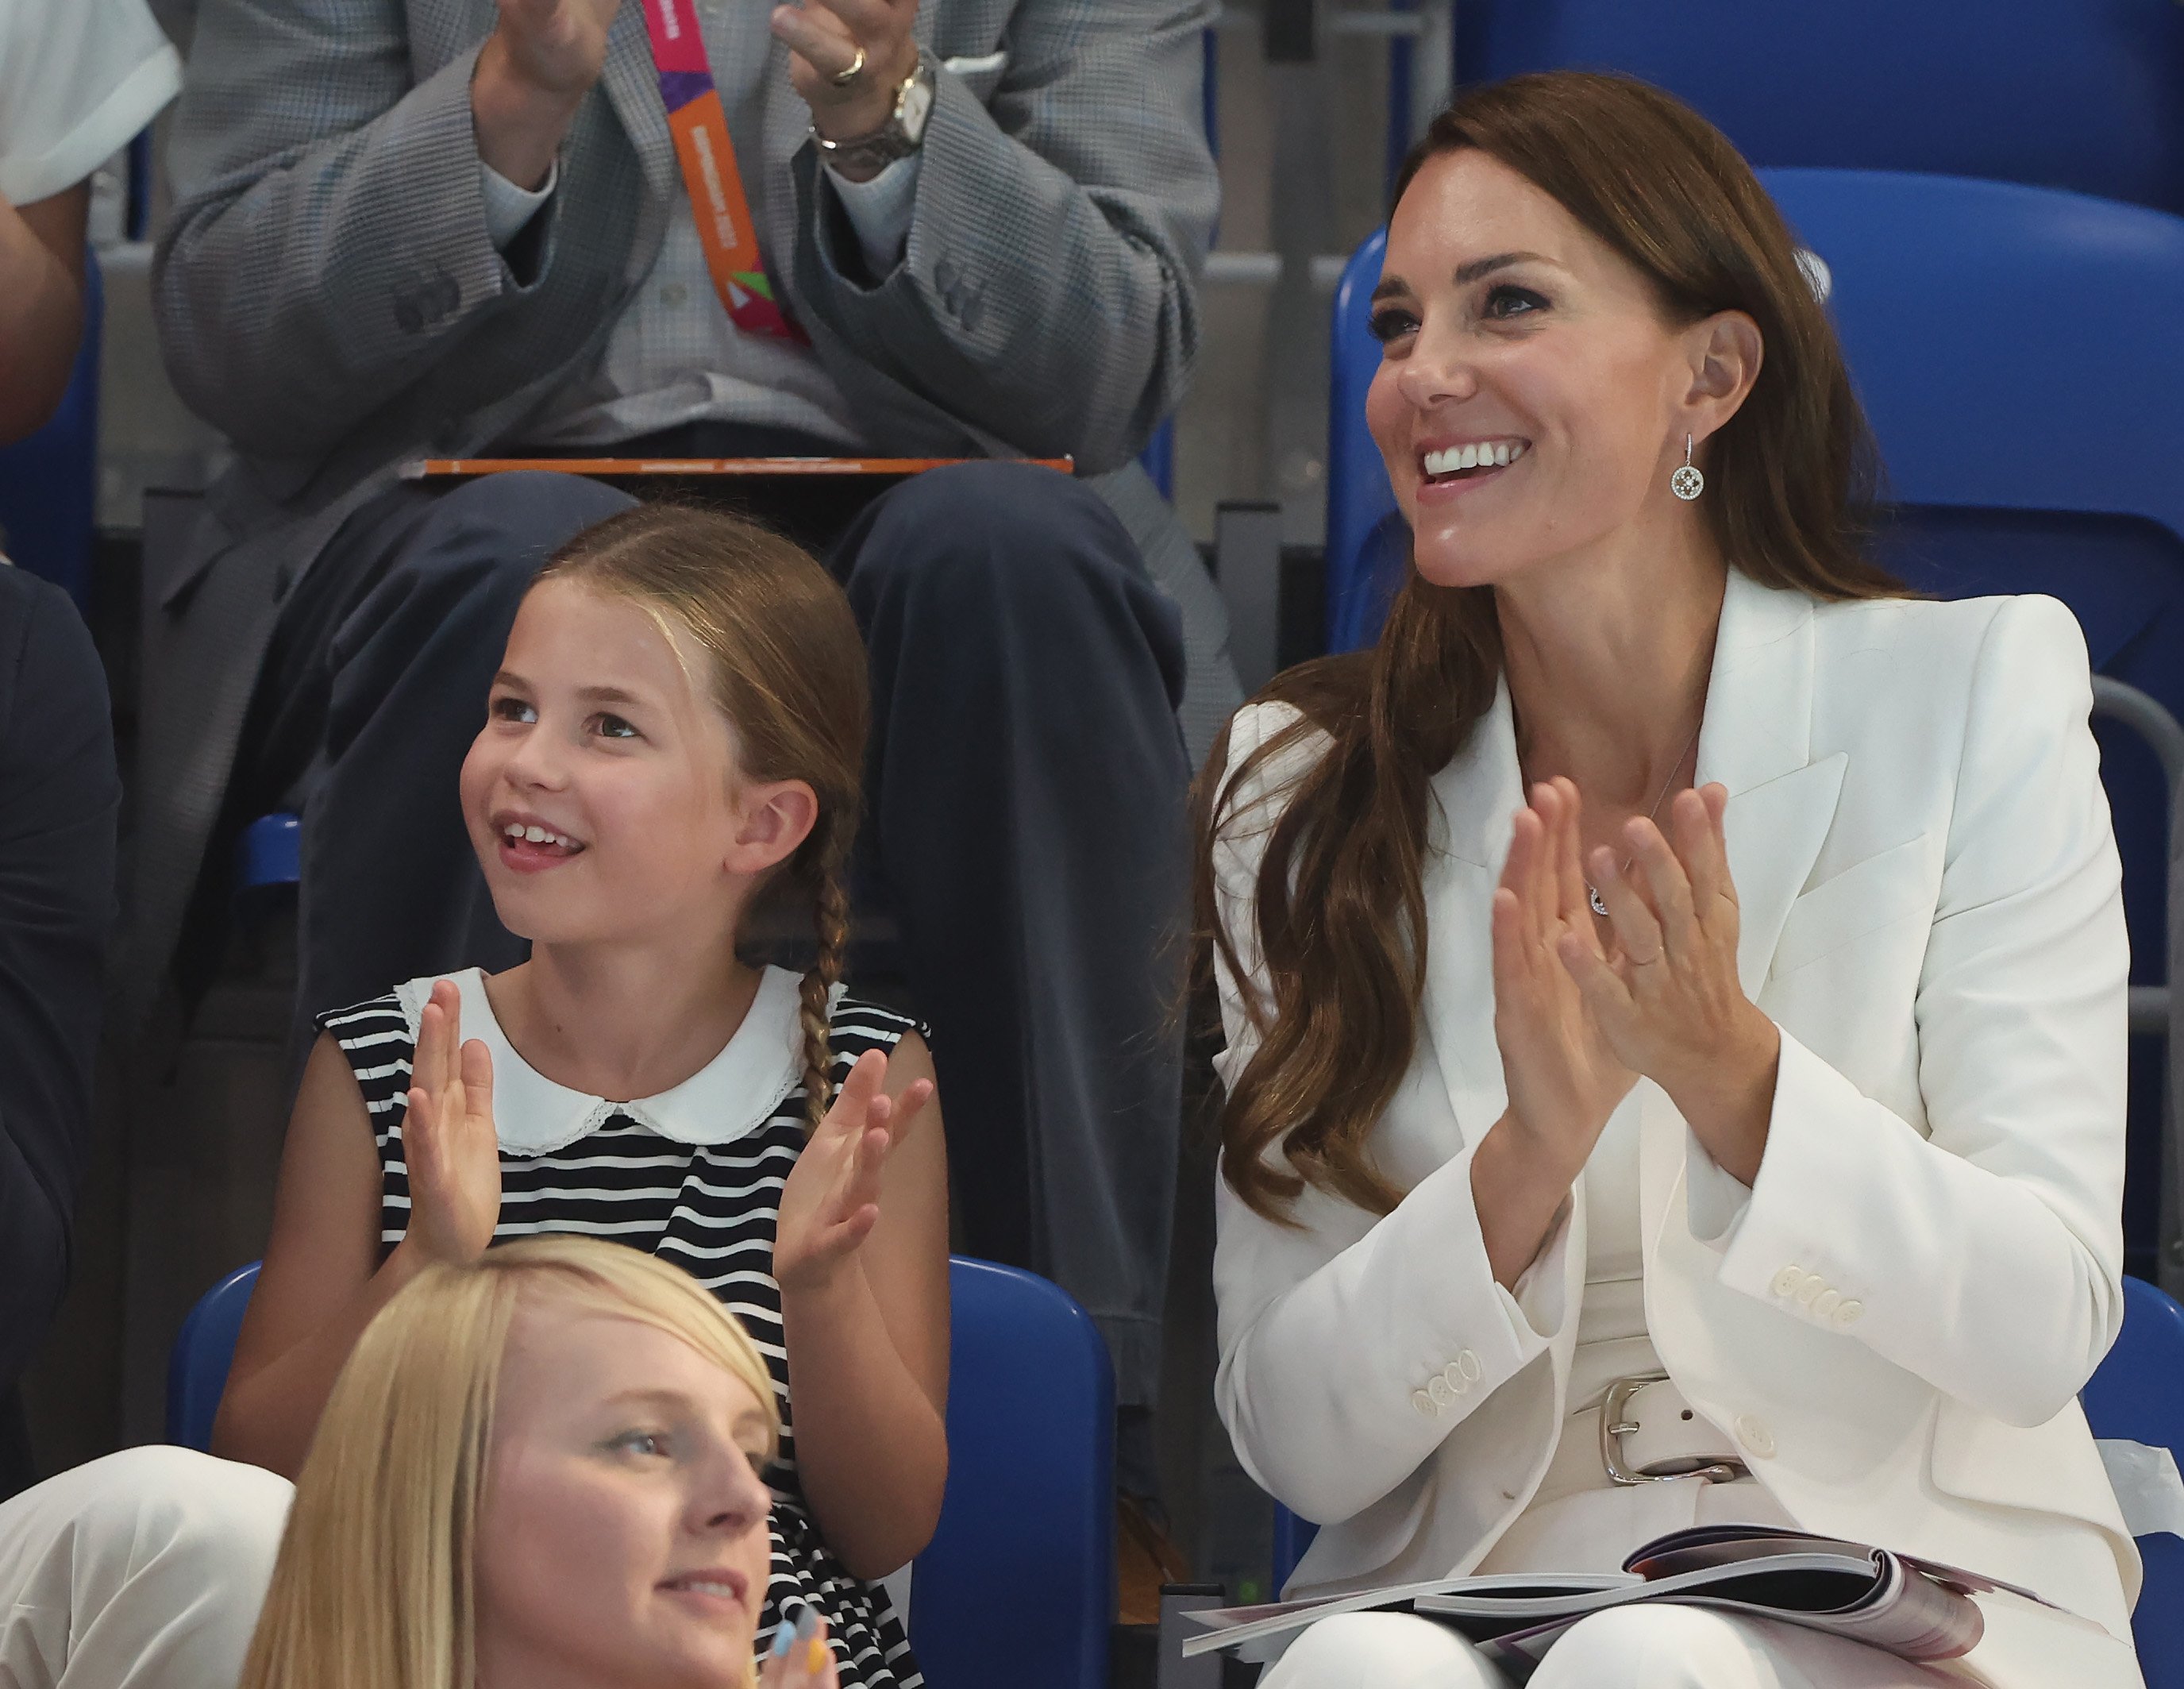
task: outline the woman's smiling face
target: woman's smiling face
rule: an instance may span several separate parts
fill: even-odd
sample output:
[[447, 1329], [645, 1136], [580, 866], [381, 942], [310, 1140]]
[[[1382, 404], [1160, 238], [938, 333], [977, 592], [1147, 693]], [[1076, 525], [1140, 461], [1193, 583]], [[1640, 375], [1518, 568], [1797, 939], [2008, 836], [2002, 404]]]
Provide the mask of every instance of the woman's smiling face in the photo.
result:
[[1651, 500], [1669, 499], [1668, 476], [1684, 458], [1683, 419], [1706, 326], [1670, 324], [1646, 277], [1586, 230], [1554, 198], [1498, 160], [1472, 148], [1434, 156], [1418, 170], [1393, 214], [1372, 322], [1384, 353], [1367, 397], [1366, 417], [1414, 538], [1416, 566], [1425, 579], [1451, 587], [1505, 583], [1540, 563], [1579, 552], [1630, 524]]

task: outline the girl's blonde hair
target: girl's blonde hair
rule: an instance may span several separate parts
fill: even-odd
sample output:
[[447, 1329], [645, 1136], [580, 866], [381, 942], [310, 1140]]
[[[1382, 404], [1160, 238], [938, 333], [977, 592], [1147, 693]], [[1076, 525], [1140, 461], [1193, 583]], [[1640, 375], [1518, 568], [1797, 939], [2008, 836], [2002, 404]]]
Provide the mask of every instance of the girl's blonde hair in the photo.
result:
[[858, 828], [870, 698], [865, 652], [845, 594], [822, 566], [788, 539], [728, 514], [652, 502], [616, 516], [579, 533], [549, 560], [538, 580], [566, 580], [631, 600], [652, 615], [672, 644], [675, 628], [684, 630], [711, 656], [710, 694], [737, 733], [744, 776], [758, 783], [801, 779], [814, 790], [818, 811], [811, 833], [774, 877], [767, 892], [810, 912], [817, 940], [816, 962], [802, 980], [801, 1013], [807, 1125], [816, 1129], [831, 1101], [827, 1006], [844, 967], [850, 914], [844, 874]]
[[649, 1324], [681, 1340], [751, 1390], [769, 1420], [769, 1456], [779, 1426], [772, 1380], [748, 1335], [713, 1296], [678, 1268], [627, 1246], [577, 1235], [548, 1235], [513, 1241], [465, 1266], [431, 1268], [392, 1299], [367, 1327], [335, 1383], [302, 1471], [267, 1596], [238, 1689], [475, 1689], [476, 1628], [475, 1558], [499, 1380], [515, 1312], [528, 1297]]

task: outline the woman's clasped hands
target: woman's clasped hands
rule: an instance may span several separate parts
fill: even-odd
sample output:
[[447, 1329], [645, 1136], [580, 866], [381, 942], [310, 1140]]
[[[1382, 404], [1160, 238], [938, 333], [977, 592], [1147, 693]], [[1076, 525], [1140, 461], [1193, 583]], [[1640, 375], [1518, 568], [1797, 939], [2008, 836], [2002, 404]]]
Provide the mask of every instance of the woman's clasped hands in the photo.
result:
[[[1722, 826], [1728, 794], [1719, 783], [1679, 794], [1669, 809], [1667, 833], [1648, 818], [1633, 818], [1622, 831], [1625, 856], [1603, 846], [1585, 854], [1580, 842], [1581, 799], [1574, 783], [1561, 778], [1538, 784], [1514, 822], [1513, 843], [1492, 906], [1496, 1025], [1508, 1100], [1510, 1140], [1496, 1160], [1496, 1174], [1553, 1196], [1525, 1248], [1522, 1223], [1500, 1241], [1488, 1228], [1497, 1269], [1528, 1262], [1613, 1112], [1641, 1074], [1661, 1084], [1716, 1163], [1747, 1185], [1756, 1177], [1765, 1144], [1780, 1046], [1778, 1028], [1744, 994], [1736, 973], [1739, 911]], [[1608, 909], [1604, 926], [1591, 907], [1588, 877]]]

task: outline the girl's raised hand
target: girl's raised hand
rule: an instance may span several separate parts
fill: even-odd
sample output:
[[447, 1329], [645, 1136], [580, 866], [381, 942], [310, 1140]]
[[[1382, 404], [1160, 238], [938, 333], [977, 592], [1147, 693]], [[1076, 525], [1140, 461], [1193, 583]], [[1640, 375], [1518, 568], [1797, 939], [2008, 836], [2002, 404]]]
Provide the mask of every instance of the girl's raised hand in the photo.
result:
[[1580, 798], [1573, 782], [1561, 778], [1534, 787], [1529, 805], [1516, 817], [1512, 846], [1493, 904], [1492, 935], [1496, 1040], [1502, 1054], [1510, 1116], [1542, 1158], [1544, 1169], [1565, 1186], [1580, 1171], [1610, 1113], [1635, 1084], [1635, 1075], [1607, 1036], [1563, 961], [1573, 947], [1597, 955], [1600, 949], [1579, 860]]
[[478, 1258], [489, 1245], [497, 1224], [502, 1191], [497, 1135], [492, 1109], [493, 1074], [490, 1055], [483, 1042], [460, 1039], [460, 991], [450, 980], [437, 982], [421, 1016], [402, 1134], [410, 1201], [410, 1217], [402, 1246], [426, 1262], [465, 1263]]
[[759, 1689], [838, 1689], [838, 1681], [834, 1658], [827, 1642], [827, 1624], [814, 1608], [805, 1606], [794, 1626], [785, 1619], [777, 1629], [774, 1642], [760, 1674]]
[[920, 1079], [906, 1090], [899, 1102], [885, 1094], [887, 1057], [876, 1050], [860, 1057], [788, 1176], [780, 1202], [774, 1256], [774, 1278], [786, 1292], [825, 1289], [862, 1244], [879, 1217], [880, 1173], [890, 1150], [933, 1095], [932, 1082]]

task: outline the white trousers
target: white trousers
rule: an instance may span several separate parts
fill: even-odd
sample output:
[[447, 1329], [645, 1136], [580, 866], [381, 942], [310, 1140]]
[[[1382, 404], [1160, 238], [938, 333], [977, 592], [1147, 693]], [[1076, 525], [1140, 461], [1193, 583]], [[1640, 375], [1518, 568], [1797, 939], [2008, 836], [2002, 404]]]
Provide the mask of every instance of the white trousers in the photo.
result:
[[[2051, 1622], [2027, 1608], [2006, 1613], [1981, 1602], [1989, 1619], [1988, 1637], [1968, 1660], [1929, 1669], [1870, 1647], [1793, 1625], [1742, 1618], [1698, 1608], [1654, 1603], [1609, 1610], [1579, 1621], [1550, 1649], [1529, 1682], [1529, 1689], [1932, 1689], [1967, 1684], [2128, 1686], [2141, 1681], [2129, 1647], [2098, 1628], [2072, 1619]], [[1451, 1629], [1409, 1614], [1363, 1613], [1335, 1615], [1312, 1625], [1264, 1675], [1258, 1689], [1510, 1689], [1509, 1681]], [[1998, 1671], [1973, 1663], [1998, 1654]]]
[[0, 1505], [0, 1689], [234, 1689], [274, 1564], [292, 1491], [287, 1480], [261, 1469], [167, 1446], [132, 1448], [68, 1471]]

